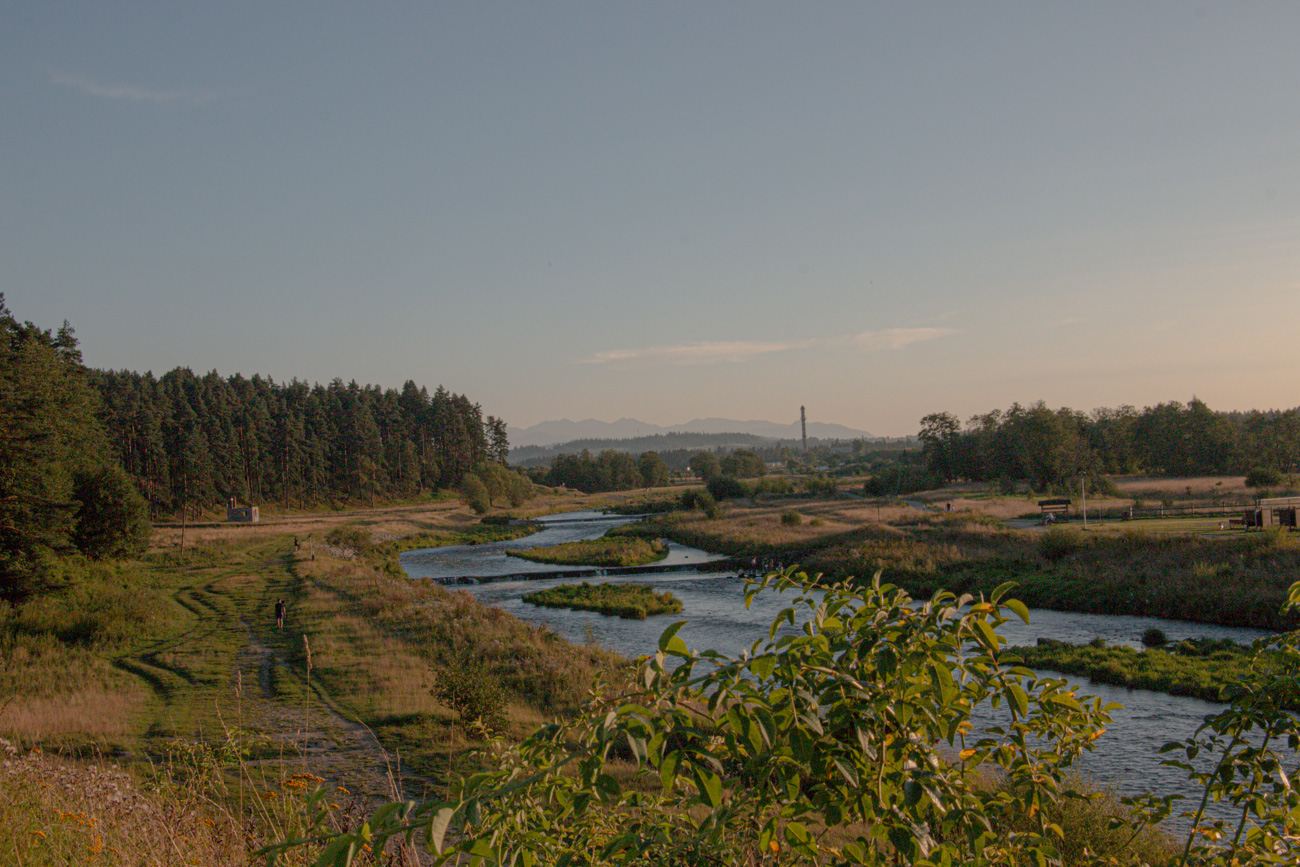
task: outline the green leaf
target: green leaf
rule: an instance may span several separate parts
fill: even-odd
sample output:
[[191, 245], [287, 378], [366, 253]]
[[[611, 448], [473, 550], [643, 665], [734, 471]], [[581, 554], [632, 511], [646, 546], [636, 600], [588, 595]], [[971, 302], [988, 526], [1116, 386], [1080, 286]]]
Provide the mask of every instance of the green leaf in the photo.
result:
[[998, 604], [1003, 596], [1017, 585], [1017, 582], [1011, 581], [1007, 581], [998, 586], [991, 595], [990, 599], [993, 603]]
[[833, 763], [841, 775], [850, 786], [856, 787], [859, 782], [859, 778], [856, 769], [837, 758], [832, 758]]
[[1015, 704], [1021, 716], [1027, 715], [1028, 711], [1028, 697], [1024, 689], [1014, 683], [1009, 683], [1005, 691], [1008, 696]]
[[993, 628], [986, 620], [978, 619], [975, 624], [983, 639], [984, 644], [992, 651], [996, 651], [1000, 645], [1000, 640]]
[[764, 744], [763, 739], [763, 732], [758, 722], [754, 718], [749, 718], [746, 733], [749, 743], [755, 754], [762, 752]]
[[717, 775], [706, 771], [696, 766], [694, 770], [694, 778], [705, 801], [711, 808], [715, 809], [722, 805], [722, 779]]
[[1018, 616], [1027, 624], [1029, 623], [1029, 612], [1027, 607], [1024, 603], [1017, 599], [1007, 599], [1003, 604]]
[[660, 765], [661, 783], [664, 791], [667, 792], [673, 787], [676, 779], [678, 766], [682, 756], [680, 751], [672, 751], [665, 756]]
[[678, 621], [668, 627], [660, 636], [658, 646], [660, 651], [669, 655], [688, 656], [689, 652], [683, 640], [677, 637], [677, 633], [690, 621]]
[[857, 841], [851, 841], [844, 844], [841, 848], [843, 855], [852, 863], [863, 864], [867, 863], [867, 851], [865, 847]]
[[443, 851], [444, 838], [455, 812], [452, 808], [441, 808], [430, 822], [428, 830], [428, 840], [435, 853], [441, 855]]

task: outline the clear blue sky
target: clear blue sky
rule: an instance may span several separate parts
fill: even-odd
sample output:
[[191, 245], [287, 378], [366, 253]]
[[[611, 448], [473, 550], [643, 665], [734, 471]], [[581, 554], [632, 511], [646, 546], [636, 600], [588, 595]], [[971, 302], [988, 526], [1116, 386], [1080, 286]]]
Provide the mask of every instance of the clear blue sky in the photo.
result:
[[946, 409], [961, 417], [1034, 399], [1079, 409], [1200, 398], [1220, 410], [1300, 405], [1300, 4], [1152, 2], [1004, 3], [0, 3], [0, 287], [13, 314], [49, 327], [71, 320], [90, 366], [164, 372], [176, 366], [326, 382], [335, 377], [396, 387], [407, 379], [464, 393], [516, 427], [564, 417], [676, 424], [701, 415], [793, 421], [803, 403], [811, 418], [893, 435], [916, 433], [921, 415]]

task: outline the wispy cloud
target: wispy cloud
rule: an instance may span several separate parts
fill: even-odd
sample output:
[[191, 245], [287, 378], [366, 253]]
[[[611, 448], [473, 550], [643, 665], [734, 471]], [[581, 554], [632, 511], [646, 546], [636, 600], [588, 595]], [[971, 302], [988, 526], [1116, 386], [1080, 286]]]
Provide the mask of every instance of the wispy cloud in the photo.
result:
[[160, 104], [175, 103], [198, 104], [222, 98], [228, 94], [220, 91], [199, 91], [188, 89], [161, 90], [143, 87], [131, 84], [113, 83], [95, 80], [88, 77], [66, 73], [54, 72], [50, 74], [55, 84], [72, 88], [88, 95], [109, 99]]
[[730, 342], [709, 342], [638, 349], [613, 350], [597, 353], [581, 363], [631, 366], [664, 364], [682, 366], [729, 362], [733, 363], [746, 361], [756, 356], [814, 346], [817, 341], [769, 342], [734, 341]]
[[915, 343], [937, 339], [958, 333], [958, 329], [930, 327], [926, 328], [899, 328], [865, 332], [847, 337], [778, 342], [737, 341], [725, 342], [707, 342], [636, 349], [624, 349], [599, 352], [585, 359], [580, 363], [616, 366], [648, 366], [665, 365], [680, 366], [744, 362], [761, 355], [818, 347], [847, 346], [867, 351], [898, 350]]
[[894, 328], [862, 332], [850, 338], [851, 342], [860, 348], [872, 351], [901, 349], [912, 344], [938, 339], [958, 333], [958, 329], [943, 327], [923, 327], [921, 328]]

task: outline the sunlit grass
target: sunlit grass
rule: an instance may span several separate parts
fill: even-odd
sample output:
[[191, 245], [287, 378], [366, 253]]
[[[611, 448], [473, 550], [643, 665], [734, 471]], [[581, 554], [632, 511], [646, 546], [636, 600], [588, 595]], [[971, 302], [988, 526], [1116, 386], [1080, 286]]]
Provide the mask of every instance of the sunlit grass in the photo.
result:
[[607, 537], [598, 539], [571, 542], [558, 545], [505, 551], [510, 556], [536, 562], [560, 565], [589, 565], [601, 567], [630, 567], [646, 565], [664, 558], [668, 551], [667, 546], [658, 540], [630, 537]]

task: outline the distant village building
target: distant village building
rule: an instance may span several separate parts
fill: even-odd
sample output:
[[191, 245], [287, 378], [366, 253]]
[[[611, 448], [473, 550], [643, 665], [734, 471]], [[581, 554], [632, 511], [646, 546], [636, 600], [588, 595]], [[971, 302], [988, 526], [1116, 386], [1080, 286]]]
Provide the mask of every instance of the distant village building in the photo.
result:
[[256, 523], [260, 521], [258, 507], [254, 506], [237, 506], [235, 498], [232, 497], [228, 502], [227, 509], [227, 522], [251, 523]]

